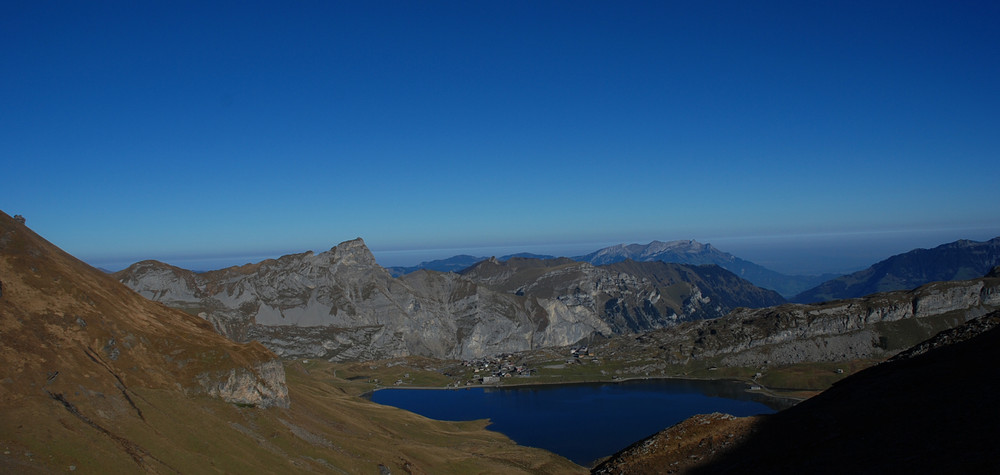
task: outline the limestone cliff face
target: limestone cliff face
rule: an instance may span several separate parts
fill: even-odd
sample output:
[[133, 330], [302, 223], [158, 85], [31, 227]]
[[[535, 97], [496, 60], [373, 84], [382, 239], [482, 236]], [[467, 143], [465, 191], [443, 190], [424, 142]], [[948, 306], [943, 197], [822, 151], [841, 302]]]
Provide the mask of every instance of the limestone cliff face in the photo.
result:
[[[737, 305], [754, 305], [756, 301], [749, 298], [726, 299], [703, 283], [686, 282], [679, 276], [668, 284], [620, 269], [605, 269], [568, 260], [549, 262], [536, 259], [512, 259], [516, 264], [501, 264], [493, 259], [471, 275], [418, 271], [397, 279], [379, 265], [360, 238], [340, 244], [327, 252], [294, 254], [255, 264], [199, 274], [148, 261], [136, 264], [114, 276], [144, 296], [204, 317], [221, 333], [237, 341], [258, 340], [280, 355], [345, 360], [371, 359], [411, 355], [451, 358], [472, 358], [490, 354], [572, 344], [594, 333], [609, 335], [660, 328], [688, 319], [717, 317]], [[489, 269], [494, 263], [502, 269]]]
[[457, 275], [418, 271], [398, 280], [377, 264], [362, 240], [358, 239], [338, 245], [327, 252], [290, 255], [248, 266], [198, 274], [162, 265], [139, 263], [116, 275], [125, 284], [151, 299], [196, 313], [211, 322], [219, 332], [237, 341], [258, 340], [282, 356], [323, 357], [336, 360], [370, 359], [412, 355], [465, 358], [545, 346], [570, 344], [595, 332], [610, 333], [610, 328], [592, 313], [582, 313], [554, 301], [541, 301], [491, 290]]
[[940, 331], [956, 326], [1000, 307], [1000, 278], [985, 277], [971, 280], [932, 283], [913, 290], [882, 293], [863, 298], [836, 301], [819, 304], [792, 304], [760, 309], [738, 309], [721, 319], [684, 324], [665, 332], [655, 332], [642, 336], [636, 344], [655, 349], [668, 364], [683, 364], [695, 359], [717, 359], [718, 364], [736, 366], [757, 366], [815, 361], [840, 361], [864, 358], [883, 358], [916, 344]]

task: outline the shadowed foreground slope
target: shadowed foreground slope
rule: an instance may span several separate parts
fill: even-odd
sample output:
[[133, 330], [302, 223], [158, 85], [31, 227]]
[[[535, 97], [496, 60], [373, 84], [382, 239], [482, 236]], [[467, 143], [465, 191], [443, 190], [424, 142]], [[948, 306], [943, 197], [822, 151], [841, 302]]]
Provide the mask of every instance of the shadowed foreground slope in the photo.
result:
[[882, 364], [850, 376], [819, 395], [785, 411], [740, 426], [729, 416], [700, 416], [704, 425], [715, 429], [688, 434], [693, 418], [635, 445], [595, 469], [595, 473], [900, 473], [995, 473], [1000, 467], [1000, 451], [995, 447], [1000, 438], [1000, 365], [1000, 312], [994, 312], [959, 327], [945, 331]]
[[74, 471], [85, 473], [301, 473], [379, 473], [380, 466], [394, 473], [571, 473], [583, 470], [565, 459], [540, 450], [518, 446], [502, 435], [484, 430], [485, 421], [454, 423], [433, 421], [401, 410], [376, 405], [344, 390], [349, 384], [317, 366], [291, 365], [287, 384], [284, 364], [258, 343], [237, 344], [214, 332], [206, 321], [145, 299], [103, 273], [61, 251], [6, 214], [0, 213], [0, 450], [0, 473], [44, 473]]

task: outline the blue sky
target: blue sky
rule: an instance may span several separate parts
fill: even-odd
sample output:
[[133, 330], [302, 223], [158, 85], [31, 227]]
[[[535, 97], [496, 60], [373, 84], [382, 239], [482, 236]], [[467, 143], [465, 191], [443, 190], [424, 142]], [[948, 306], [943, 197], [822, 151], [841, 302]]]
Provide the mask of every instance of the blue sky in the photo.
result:
[[460, 251], [483, 255], [508, 249], [571, 254], [618, 242], [695, 239], [782, 271], [817, 272], [863, 266], [898, 252], [966, 238], [981, 240], [1000, 235], [1000, 87], [1000, 4], [993, 2], [299, 2], [54, 2], [5, 2], [0, 14], [0, 148], [4, 171], [0, 210], [26, 215], [29, 226], [59, 246], [97, 266], [118, 267], [143, 258], [226, 265], [312, 249], [322, 251], [344, 240], [362, 236], [385, 265], [407, 264]]

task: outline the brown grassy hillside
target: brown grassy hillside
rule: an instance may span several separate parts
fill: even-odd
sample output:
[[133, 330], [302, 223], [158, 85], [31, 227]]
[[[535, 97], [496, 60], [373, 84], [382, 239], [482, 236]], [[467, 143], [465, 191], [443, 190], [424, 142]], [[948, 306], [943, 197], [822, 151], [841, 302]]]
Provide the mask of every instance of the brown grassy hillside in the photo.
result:
[[433, 421], [404, 411], [373, 404], [343, 390], [349, 382], [337, 378], [320, 363], [291, 365], [286, 383], [285, 366], [260, 344], [236, 344], [215, 333], [205, 321], [141, 297], [108, 276], [65, 253], [7, 215], [0, 214], [0, 473], [44, 473], [74, 471], [85, 473], [288, 473], [292, 472], [379, 473], [380, 465], [394, 473], [575, 473], [583, 470], [565, 459], [540, 450], [518, 446], [502, 435], [484, 430], [485, 422], [452, 423]]

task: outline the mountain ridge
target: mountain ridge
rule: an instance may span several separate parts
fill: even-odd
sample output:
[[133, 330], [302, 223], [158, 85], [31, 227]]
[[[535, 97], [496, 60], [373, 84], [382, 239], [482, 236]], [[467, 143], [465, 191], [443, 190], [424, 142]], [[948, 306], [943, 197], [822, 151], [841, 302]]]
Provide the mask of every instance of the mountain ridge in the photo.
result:
[[811, 276], [801, 275], [785, 275], [719, 250], [710, 244], [703, 244], [695, 240], [655, 241], [645, 244], [620, 244], [604, 248], [585, 255], [573, 258], [597, 265], [618, 262], [628, 259], [639, 261], [657, 261], [687, 264], [714, 264], [726, 269], [760, 287], [774, 290], [786, 298], [832, 278], [836, 274], [827, 274]]
[[[694, 240], [685, 240], [663, 241], [654, 240], [647, 244], [618, 244], [600, 249], [591, 253], [570, 258], [599, 266], [623, 261], [629, 259], [641, 262], [656, 261], [695, 265], [710, 264], [718, 265], [763, 288], [775, 290], [784, 297], [788, 298], [840, 275], [828, 273], [819, 275], [788, 275], [777, 272], [717, 249], [709, 243], [703, 244]], [[462, 254], [443, 259], [422, 262], [415, 266], [386, 267], [395, 278], [422, 269], [434, 270], [442, 272], [459, 272], [489, 258]], [[542, 259], [554, 259], [554, 256], [528, 253], [519, 253], [499, 257], [500, 262], [516, 257], [526, 257]]]
[[[514, 257], [503, 263], [494, 258], [479, 262], [473, 269], [494, 265], [544, 269], [573, 265], [573, 286], [565, 285], [566, 294], [522, 292], [500, 286], [467, 270], [464, 275], [423, 270], [395, 278], [378, 264], [361, 239], [336, 245], [327, 252], [293, 254], [251, 265], [199, 274], [141, 262], [115, 274], [115, 278], [147, 297], [207, 318], [219, 332], [241, 342], [257, 338], [281, 355], [339, 359], [372, 359], [410, 355], [468, 358], [546, 346], [569, 345], [594, 333], [609, 334], [669, 326], [684, 319], [716, 317], [729, 308], [752, 305], [762, 298], [775, 304], [784, 299], [741, 283], [754, 298], [742, 301], [737, 293], [725, 298], [693, 284], [673, 287], [671, 305], [667, 305], [647, 279], [623, 275], [568, 259], [543, 260]], [[734, 276], [729, 282], [746, 282]], [[698, 275], [697, 268], [685, 275]], [[633, 296], [617, 299], [617, 294]]]
[[987, 241], [958, 240], [929, 249], [916, 249], [892, 256], [876, 263], [866, 269], [830, 280], [796, 295], [788, 300], [801, 303], [810, 303], [828, 300], [859, 297], [879, 292], [911, 289], [930, 282], [967, 279], [984, 275], [1000, 263], [1000, 236]]
[[812, 362], [842, 362], [885, 359], [934, 335], [1000, 308], [1000, 278], [990, 275], [970, 280], [934, 282], [911, 290], [886, 292], [863, 297], [812, 304], [791, 303], [759, 309], [739, 308], [720, 318], [686, 322], [670, 328], [653, 330], [634, 337], [615, 337], [595, 346], [600, 353], [619, 354], [631, 361], [644, 361], [641, 371], [653, 374], [663, 374], [672, 368], [694, 365], [698, 367], [763, 368]]
[[[394, 277], [399, 277], [420, 270], [432, 270], [440, 272], [458, 272], [472, 266], [481, 261], [489, 259], [489, 257], [479, 257], [463, 254], [454, 256], [447, 258], [421, 262], [415, 266], [399, 266], [385, 267]], [[511, 254], [499, 257], [499, 261], [504, 261], [514, 258], [525, 258], [548, 259], [556, 258], [553, 256], [523, 252], [521, 253]]]

